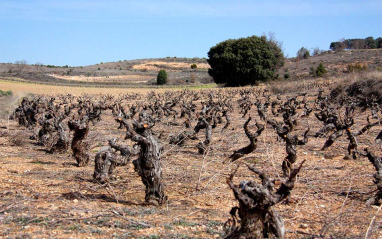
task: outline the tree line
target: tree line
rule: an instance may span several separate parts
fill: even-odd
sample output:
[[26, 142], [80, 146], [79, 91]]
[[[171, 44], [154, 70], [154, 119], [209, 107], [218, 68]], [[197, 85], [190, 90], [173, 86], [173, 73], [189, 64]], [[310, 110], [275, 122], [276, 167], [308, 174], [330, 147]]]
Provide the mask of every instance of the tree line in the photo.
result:
[[331, 42], [330, 47], [330, 49], [336, 51], [336, 50], [355, 49], [373, 49], [382, 48], [382, 37], [379, 37], [375, 39], [371, 36], [364, 39], [343, 39], [339, 41], [333, 42]]

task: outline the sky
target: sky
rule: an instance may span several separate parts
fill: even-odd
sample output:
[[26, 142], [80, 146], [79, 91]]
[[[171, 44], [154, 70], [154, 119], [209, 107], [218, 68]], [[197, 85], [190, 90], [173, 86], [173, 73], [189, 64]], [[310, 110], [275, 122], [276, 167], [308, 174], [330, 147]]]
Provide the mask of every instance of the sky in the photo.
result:
[[287, 57], [294, 57], [301, 46], [309, 49], [317, 47], [323, 50], [328, 50], [331, 42], [351, 38], [382, 37], [382, 0], [265, 0], [261, 1], [253, 0], [160, 0], [39, 0], [0, 0], [0, 63], [9, 63], [24, 60], [31, 64], [83, 66], [106, 62], [137, 59], [171, 57], [206, 57], [210, 48], [227, 39], [235, 39], [254, 35], [259, 36], [272, 32], [278, 41], [282, 42], [284, 53]]

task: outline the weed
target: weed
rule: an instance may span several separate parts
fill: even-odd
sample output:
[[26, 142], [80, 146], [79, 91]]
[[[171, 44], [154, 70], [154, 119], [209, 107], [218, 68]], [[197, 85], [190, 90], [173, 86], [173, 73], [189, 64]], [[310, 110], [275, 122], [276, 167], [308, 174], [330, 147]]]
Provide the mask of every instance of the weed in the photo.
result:
[[128, 232], [126, 233], [125, 233], [121, 235], [114, 236], [111, 238], [116, 239], [123, 239], [134, 238], [133, 235], [132, 235]]
[[51, 219], [47, 218], [43, 218], [37, 217], [39, 218], [27, 217], [18, 217], [20, 218], [16, 218], [11, 221], [19, 224], [26, 225], [27, 225], [31, 223], [39, 223], [37, 224], [42, 223], [47, 224], [47, 222]]
[[206, 226], [211, 227], [223, 226], [224, 223], [219, 221], [209, 220], [211, 221], [208, 221]]
[[162, 238], [162, 237], [156, 234], [152, 234], [147, 236], [141, 237], [138, 238], [140, 239], [158, 239]]
[[125, 229], [138, 230], [144, 229], [147, 228], [147, 227], [143, 225], [137, 224], [131, 223], [133, 224], [129, 224]]
[[102, 218], [96, 221], [96, 224], [102, 226], [106, 226], [106, 225], [110, 220], [110, 218], [109, 217], [106, 217]]
[[176, 220], [171, 224], [175, 226], [179, 226], [190, 227], [197, 226], [198, 224], [193, 222], [189, 222], [184, 219], [178, 219]]
[[69, 226], [68, 226], [63, 229], [71, 231], [76, 231], [82, 229], [82, 226], [78, 224], [74, 224]]

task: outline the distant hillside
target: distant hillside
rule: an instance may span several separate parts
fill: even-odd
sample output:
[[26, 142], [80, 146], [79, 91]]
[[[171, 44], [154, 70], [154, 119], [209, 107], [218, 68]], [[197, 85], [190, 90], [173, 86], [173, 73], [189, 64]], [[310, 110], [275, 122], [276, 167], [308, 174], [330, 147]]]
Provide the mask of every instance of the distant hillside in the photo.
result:
[[[74, 67], [66, 66], [62, 67], [41, 65], [35, 65], [0, 63], [0, 78], [7, 80], [32, 82], [48, 84], [63, 85], [87, 86], [108, 87], [143, 87], [155, 84], [157, 74], [160, 69], [164, 69], [168, 72], [169, 82], [170, 85], [194, 85], [207, 84], [213, 82], [212, 78], [208, 74], [208, 70], [209, 66], [205, 58], [183, 58], [167, 57], [169, 58], [147, 59], [113, 62], [101, 62], [98, 64], [80, 67]], [[290, 58], [286, 59], [284, 66], [278, 71], [279, 79], [300, 79], [312, 77], [312, 68], [316, 68], [321, 62], [327, 70], [327, 76], [338, 76], [349, 71], [349, 67], [357, 65], [361, 70], [382, 70], [382, 49], [357, 50], [328, 51], [318, 55], [309, 57], [306, 59]], [[191, 64], [197, 64], [197, 69], [191, 69]]]
[[[48, 84], [68, 85], [91, 86], [107, 87], [108, 86], [127, 87], [132, 86], [146, 86], [155, 84], [157, 74], [160, 69], [165, 69], [168, 73], [170, 85], [183, 85], [188, 84], [192, 85], [205, 84], [213, 82], [207, 71], [209, 67], [207, 63], [206, 59], [194, 58], [182, 58], [168, 57], [170, 58], [147, 59], [113, 62], [107, 62], [94, 65], [80, 67], [41, 65], [11, 64], [0, 64], [0, 76], [13, 80], [23, 80]], [[196, 69], [191, 69], [191, 64], [196, 64]]]
[[282, 78], [285, 74], [289, 74], [290, 78], [295, 78], [300, 79], [310, 77], [312, 76], [311, 71], [311, 67], [316, 68], [321, 62], [327, 70], [327, 76], [338, 76], [344, 73], [348, 73], [349, 67], [353, 66], [358, 63], [358, 65], [364, 67], [365, 70], [382, 70], [382, 49], [361, 49], [359, 50], [327, 51], [319, 55], [309, 57], [306, 59], [291, 58], [287, 59], [284, 65], [278, 72], [280, 78]]

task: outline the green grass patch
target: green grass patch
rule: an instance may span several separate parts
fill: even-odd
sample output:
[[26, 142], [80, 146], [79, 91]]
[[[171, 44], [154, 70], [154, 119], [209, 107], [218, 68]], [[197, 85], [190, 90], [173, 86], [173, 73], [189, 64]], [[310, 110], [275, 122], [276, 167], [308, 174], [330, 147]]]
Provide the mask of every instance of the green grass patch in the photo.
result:
[[0, 90], [0, 96], [12, 96], [13, 94], [13, 92], [9, 90], [10, 91], [4, 91]]

